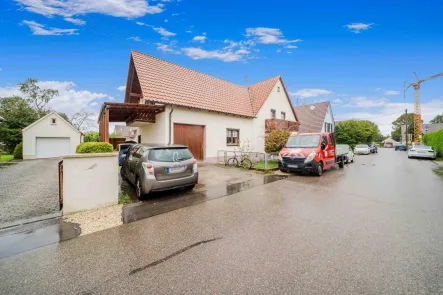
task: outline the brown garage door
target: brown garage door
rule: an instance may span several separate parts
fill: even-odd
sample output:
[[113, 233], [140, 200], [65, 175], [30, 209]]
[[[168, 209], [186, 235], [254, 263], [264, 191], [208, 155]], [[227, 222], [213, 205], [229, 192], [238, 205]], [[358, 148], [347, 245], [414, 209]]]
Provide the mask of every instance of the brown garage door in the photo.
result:
[[182, 144], [188, 146], [195, 158], [199, 160], [204, 160], [204, 126], [183, 124], [174, 124], [174, 144]]

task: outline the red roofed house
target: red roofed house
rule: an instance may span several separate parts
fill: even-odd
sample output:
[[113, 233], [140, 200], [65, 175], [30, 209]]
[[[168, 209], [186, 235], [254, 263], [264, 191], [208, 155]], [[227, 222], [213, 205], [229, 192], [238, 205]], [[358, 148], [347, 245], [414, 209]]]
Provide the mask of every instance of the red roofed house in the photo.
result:
[[307, 105], [307, 104], [300, 106], [294, 108], [297, 117], [300, 121], [299, 133], [307, 133], [312, 132], [316, 133], [321, 132], [334, 132], [335, 128], [335, 123], [331, 105], [329, 101], [317, 103]]
[[[265, 124], [298, 131], [298, 125], [295, 113], [281, 76], [276, 76], [267, 80], [245, 87], [151, 56], [135, 51], [131, 51], [124, 103], [104, 103], [99, 116], [101, 141], [108, 141], [108, 122], [126, 122], [127, 126], [138, 127], [139, 141], [145, 143], [171, 143], [187, 145], [197, 159], [209, 161], [216, 159], [218, 150], [233, 150], [239, 147], [240, 142], [248, 142], [254, 152], [264, 152]], [[268, 124], [273, 121], [279, 124]]]

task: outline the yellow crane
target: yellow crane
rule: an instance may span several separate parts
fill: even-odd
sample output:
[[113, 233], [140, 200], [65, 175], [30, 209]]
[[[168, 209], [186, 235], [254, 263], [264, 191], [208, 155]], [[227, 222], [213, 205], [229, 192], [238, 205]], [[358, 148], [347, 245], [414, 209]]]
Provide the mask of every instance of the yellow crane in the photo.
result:
[[420, 87], [422, 82], [430, 80], [438, 77], [443, 76], [443, 72], [435, 75], [433, 75], [423, 79], [419, 79], [419, 78], [415, 72], [414, 71], [415, 78], [416, 76], [417, 81], [409, 84], [407, 88], [406, 86], [405, 92], [410, 86], [414, 87], [414, 94], [415, 98], [414, 105], [414, 142], [420, 142], [420, 139], [422, 131], [421, 109], [420, 100]]

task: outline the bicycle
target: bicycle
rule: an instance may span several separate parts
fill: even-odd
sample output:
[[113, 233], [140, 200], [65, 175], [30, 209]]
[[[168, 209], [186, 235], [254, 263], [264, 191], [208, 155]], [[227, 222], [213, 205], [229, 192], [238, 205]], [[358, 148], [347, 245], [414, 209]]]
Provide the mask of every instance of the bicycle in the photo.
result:
[[[243, 168], [248, 170], [252, 168], [252, 162], [247, 155], [241, 155], [240, 164]], [[236, 152], [234, 150], [234, 157], [233, 157], [229, 159], [228, 158], [227, 165], [231, 167], [234, 166], [239, 166], [239, 160]]]

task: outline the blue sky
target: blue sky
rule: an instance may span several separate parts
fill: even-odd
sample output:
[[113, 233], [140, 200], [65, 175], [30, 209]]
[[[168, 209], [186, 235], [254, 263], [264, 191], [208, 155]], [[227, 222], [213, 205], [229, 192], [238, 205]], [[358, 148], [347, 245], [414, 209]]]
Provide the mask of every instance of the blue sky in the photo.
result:
[[[295, 104], [298, 97], [301, 104], [328, 100], [332, 101], [335, 119], [370, 118], [378, 124], [384, 134], [390, 131], [390, 124], [406, 107], [412, 113], [413, 91], [408, 90], [406, 101], [403, 97], [403, 82], [414, 80], [414, 70], [421, 78], [443, 71], [443, 27], [441, 23], [443, 1], [426, 1], [422, 3], [410, 1], [284, 1], [280, 2], [258, 1], [219, 1], [165, 0], [161, 1], [129, 0], [107, 0], [99, 1], [77, 0], [18, 0], [1, 2], [0, 31], [0, 97], [17, 92], [15, 85], [29, 77], [40, 79], [43, 86], [59, 89], [60, 95], [52, 104], [54, 109], [69, 113], [83, 107], [98, 110], [103, 101], [122, 101], [124, 93], [117, 88], [125, 84], [130, 50], [134, 49], [240, 84], [251, 84], [278, 74], [282, 75]], [[423, 119], [426, 123], [437, 114], [443, 114], [443, 77], [422, 84]]]

